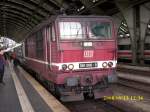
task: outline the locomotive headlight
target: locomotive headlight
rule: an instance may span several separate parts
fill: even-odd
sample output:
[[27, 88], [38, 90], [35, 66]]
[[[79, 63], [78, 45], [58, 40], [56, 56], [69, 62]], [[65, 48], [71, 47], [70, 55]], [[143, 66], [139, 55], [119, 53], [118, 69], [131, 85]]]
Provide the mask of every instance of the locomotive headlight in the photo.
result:
[[74, 66], [73, 64], [69, 64], [68, 67], [69, 70], [73, 70]]
[[107, 66], [107, 62], [103, 62], [102, 65], [103, 68], [106, 68]]
[[108, 62], [108, 66], [111, 67], [113, 66], [113, 62]]
[[66, 70], [67, 69], [67, 65], [65, 64], [63, 64], [62, 67], [63, 70]]

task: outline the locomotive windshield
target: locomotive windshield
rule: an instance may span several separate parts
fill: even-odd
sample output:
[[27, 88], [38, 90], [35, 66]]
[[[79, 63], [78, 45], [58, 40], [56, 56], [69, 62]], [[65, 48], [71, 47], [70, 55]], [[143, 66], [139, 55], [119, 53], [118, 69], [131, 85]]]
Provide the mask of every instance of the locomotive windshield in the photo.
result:
[[59, 22], [60, 39], [63, 40], [78, 39], [82, 40], [80, 39], [95, 39], [99, 40], [106, 39], [111, 39], [112, 36], [111, 31], [111, 23], [109, 22], [92, 21], [85, 22], [81, 21], [83, 22]]
[[90, 22], [90, 24], [88, 28], [89, 28], [89, 38], [96, 39], [110, 39], [111, 37], [111, 28], [110, 23], [106, 22], [101, 23], [99, 22]]
[[59, 23], [60, 31], [60, 35], [61, 39], [83, 39], [84, 37], [82, 24], [79, 22], [61, 22]]

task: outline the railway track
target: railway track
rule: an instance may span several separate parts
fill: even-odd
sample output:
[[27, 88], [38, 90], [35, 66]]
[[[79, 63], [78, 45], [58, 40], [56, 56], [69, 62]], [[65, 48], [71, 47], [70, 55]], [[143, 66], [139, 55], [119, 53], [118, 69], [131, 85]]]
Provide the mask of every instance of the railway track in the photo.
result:
[[[119, 100], [109, 101], [109, 103], [112, 103], [110, 104], [115, 105], [123, 110], [125, 110], [127, 112], [150, 112], [150, 106], [149, 108], [150, 102], [150, 96], [149, 92], [143, 91], [144, 90], [139, 90], [139, 88], [132, 87], [119, 84], [115, 84], [111, 86], [114, 94], [114, 96], [127, 96], [131, 98], [131, 99], [127, 100]], [[137, 98], [133, 99], [132, 100], [131, 95], [132, 97], [137, 96], [143, 97], [143, 99], [141, 99], [141, 100]], [[126, 83], [128, 83], [127, 81]]]
[[118, 79], [117, 83], [122, 84], [128, 85], [132, 87], [133, 86], [141, 87], [139, 86], [141, 86], [145, 88], [146, 86], [150, 85], [150, 76], [142, 74], [134, 73], [120, 72], [121, 71], [117, 72]]
[[141, 75], [141, 74], [146, 76], [150, 76], [150, 67], [134, 66], [124, 65], [118, 65], [117, 67], [117, 71], [126, 73], [130, 73], [134, 74]]
[[117, 69], [118, 80], [118, 84], [124, 85], [125, 86], [130, 87], [144, 91], [149, 92], [150, 92], [150, 71], [149, 67], [138, 67], [134, 66], [122, 65], [124, 66], [119, 65]]
[[[149, 101], [146, 99], [149, 99], [149, 94], [148, 92], [140, 91], [136, 88], [122, 85], [116, 84], [112, 85], [111, 86], [111, 87], [114, 92], [113, 96], [143, 96], [144, 98], [144, 100], [142, 101], [136, 101], [128, 100], [126, 101], [122, 99], [123, 100], [108, 100], [104, 101], [103, 99], [93, 100], [94, 99], [89, 99], [82, 101], [72, 102], [68, 102], [62, 103], [72, 112], [132, 112], [149, 112], [149, 107], [148, 109], [147, 102], [149, 105]], [[143, 104], [144, 110], [142, 107]], [[146, 104], [143, 103], [146, 102]], [[141, 105], [140, 106], [140, 107], [137, 106]]]
[[67, 108], [71, 110], [71, 112], [126, 112], [122, 110], [117, 107], [110, 104], [102, 100], [86, 100], [84, 101], [73, 102], [63, 103]]
[[118, 85], [122, 85], [128, 87], [129, 87], [140, 90], [141, 91], [150, 92], [150, 85], [143, 83], [142, 83], [135, 81], [121, 78], [118, 78]]

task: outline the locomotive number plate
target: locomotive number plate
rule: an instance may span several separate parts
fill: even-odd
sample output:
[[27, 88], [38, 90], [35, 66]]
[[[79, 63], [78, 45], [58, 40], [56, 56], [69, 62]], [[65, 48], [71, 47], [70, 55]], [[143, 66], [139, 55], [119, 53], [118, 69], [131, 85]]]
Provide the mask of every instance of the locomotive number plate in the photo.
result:
[[79, 68], [90, 68], [97, 67], [99, 65], [95, 62], [93, 63], [81, 63], [79, 64]]

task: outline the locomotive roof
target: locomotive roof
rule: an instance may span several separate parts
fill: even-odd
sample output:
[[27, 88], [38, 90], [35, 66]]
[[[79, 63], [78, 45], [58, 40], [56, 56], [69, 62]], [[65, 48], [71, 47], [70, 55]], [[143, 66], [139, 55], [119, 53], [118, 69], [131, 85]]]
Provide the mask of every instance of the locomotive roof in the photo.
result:
[[57, 16], [52, 16], [43, 21], [39, 24], [35, 26], [31, 32], [30, 32], [28, 36], [27, 34], [27, 38], [30, 34], [31, 35], [42, 28], [43, 27], [51, 23], [56, 20]]
[[111, 20], [111, 17], [109, 16], [104, 16], [90, 15], [77, 15], [79, 16], [75, 15], [60, 15], [56, 17], [59, 18], [100, 18], [98, 17], [105, 18], [110, 18]]
[[27, 36], [31, 35], [42, 28], [42, 27], [46, 26], [51, 23], [55, 21], [56, 20], [58, 20], [62, 18], [100, 18], [98, 17], [103, 18], [107, 18], [111, 20], [112, 18], [109, 16], [102, 16], [88, 15], [80, 15], [82, 16], [78, 15], [79, 16], [75, 15], [58, 15], [56, 16], [52, 16], [48, 18], [39, 24], [34, 28], [33, 29], [26, 37], [29, 37]]

